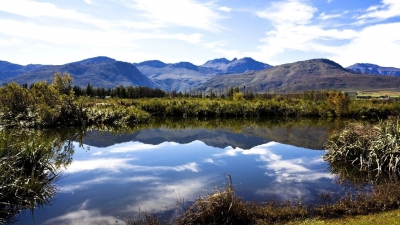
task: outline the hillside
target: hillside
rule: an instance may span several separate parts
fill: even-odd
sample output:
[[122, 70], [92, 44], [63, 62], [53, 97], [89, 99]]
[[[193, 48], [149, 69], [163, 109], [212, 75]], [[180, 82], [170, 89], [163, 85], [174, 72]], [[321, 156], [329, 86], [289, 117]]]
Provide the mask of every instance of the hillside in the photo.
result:
[[106, 57], [97, 57], [93, 58], [87, 59], [81, 61], [70, 63], [64, 65], [48, 66], [42, 66], [34, 70], [28, 72], [24, 72], [0, 81], [3, 83], [16, 82], [20, 84], [25, 83], [31, 84], [40, 81], [47, 81], [48, 83], [52, 82], [53, 75], [57, 72], [61, 72], [59, 73], [68, 72], [74, 79], [74, 85], [86, 87], [89, 82], [95, 87], [99, 87], [112, 88], [120, 85], [127, 86], [131, 85], [136, 86], [156, 87], [156, 85], [148, 78], [139, 72], [136, 67], [129, 63], [119, 61]]
[[378, 65], [366, 63], [357, 63], [353, 65], [346, 68], [349, 69], [359, 73], [368, 74], [382, 75], [389, 76], [400, 76], [400, 69], [392, 67], [382, 67]]
[[211, 90], [215, 89], [224, 90], [228, 87], [233, 87], [237, 86], [241, 87], [246, 86], [246, 89], [255, 92], [263, 92], [268, 90], [281, 93], [294, 92], [298, 92], [311, 89], [316, 90], [330, 89], [351, 90], [381, 89], [392, 88], [396, 88], [400, 86], [400, 78], [396, 77], [376, 76], [372, 75], [358, 74], [356, 72], [344, 68], [338, 64], [328, 59], [312, 59], [293, 63], [285, 64], [261, 71], [219, 76], [216, 77], [203, 84], [200, 88], [202, 90]]

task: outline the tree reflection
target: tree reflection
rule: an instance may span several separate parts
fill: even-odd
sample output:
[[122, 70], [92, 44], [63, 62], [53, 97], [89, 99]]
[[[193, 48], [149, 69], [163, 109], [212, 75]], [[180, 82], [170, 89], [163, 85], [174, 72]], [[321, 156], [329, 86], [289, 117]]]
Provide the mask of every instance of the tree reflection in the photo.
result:
[[0, 224], [15, 222], [17, 216], [21, 211], [29, 209], [32, 213], [34, 209], [49, 205], [51, 200], [56, 193], [57, 189], [55, 183], [59, 177], [61, 167], [65, 167], [71, 163], [74, 150], [73, 140], [77, 140], [82, 143], [83, 132], [80, 130], [71, 129], [58, 132], [52, 130], [12, 130], [0, 131]]

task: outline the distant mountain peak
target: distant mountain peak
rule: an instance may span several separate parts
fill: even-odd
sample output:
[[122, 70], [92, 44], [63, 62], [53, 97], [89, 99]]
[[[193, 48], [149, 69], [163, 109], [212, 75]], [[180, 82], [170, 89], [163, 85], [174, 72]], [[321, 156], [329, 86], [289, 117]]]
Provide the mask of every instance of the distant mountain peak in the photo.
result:
[[[202, 65], [206, 67], [211, 67], [209, 66], [206, 65], [222, 64], [227, 64], [231, 62], [232, 61], [227, 60], [229, 59], [223, 58], [216, 58], [218, 59], [209, 60], [204, 64]], [[233, 61], [237, 59], [235, 57]]]
[[203, 67], [207, 67], [212, 68], [219, 70], [221, 74], [228, 73], [242, 73], [247, 71], [260, 70], [269, 69], [267, 68], [273, 67], [272, 66], [255, 60], [250, 57], [245, 57], [241, 59], [234, 58], [231, 62], [225, 58], [216, 59], [207, 61], [203, 66]]
[[88, 64], [94, 64], [108, 62], [114, 62], [117, 60], [104, 56], [99, 56], [91, 58], [90, 58], [75, 62], [73, 63]]
[[171, 67], [174, 68], [183, 68], [185, 69], [198, 71], [199, 69], [197, 68], [199, 67], [189, 62], [178, 62], [180, 63], [171, 64]]
[[353, 65], [346, 68], [353, 71], [354, 71], [358, 73], [369, 74], [379, 75], [392, 76], [400, 76], [400, 70], [399, 68], [389, 67], [382, 67], [378, 65], [369, 63], [357, 63]]
[[167, 66], [168, 64], [165, 63], [159, 60], [146, 60], [148, 61], [144, 61], [140, 63], [134, 63], [135, 66], [147, 66], [157, 68], [162, 68]]

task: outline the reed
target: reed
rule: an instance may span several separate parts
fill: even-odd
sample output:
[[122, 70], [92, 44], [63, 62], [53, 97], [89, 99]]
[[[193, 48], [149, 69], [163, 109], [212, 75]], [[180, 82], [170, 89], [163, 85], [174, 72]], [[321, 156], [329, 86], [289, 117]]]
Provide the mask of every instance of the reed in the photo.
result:
[[51, 161], [51, 152], [46, 145], [42, 145], [33, 139], [27, 141], [22, 143], [15, 141], [12, 135], [5, 135], [3, 131], [0, 134], [0, 197], [0, 223], [7, 223], [15, 221], [15, 217], [20, 211], [30, 209], [32, 213], [34, 209], [50, 204], [50, 201], [57, 191], [53, 184], [59, 177], [58, 171], [53, 165]]
[[350, 163], [362, 170], [376, 170], [379, 172], [396, 173], [400, 172], [400, 121], [399, 117], [392, 117], [374, 126], [365, 125], [361, 123], [351, 123], [339, 132], [335, 132], [328, 140], [325, 146], [326, 152], [323, 158], [329, 162], [339, 162]]

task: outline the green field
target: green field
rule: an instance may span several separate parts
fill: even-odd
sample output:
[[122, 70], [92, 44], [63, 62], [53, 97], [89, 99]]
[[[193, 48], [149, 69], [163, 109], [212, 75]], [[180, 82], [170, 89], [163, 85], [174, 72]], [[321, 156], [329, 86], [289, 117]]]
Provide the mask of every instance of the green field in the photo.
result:
[[400, 89], [395, 89], [397, 90], [373, 90], [359, 91], [355, 92], [357, 93], [357, 96], [371, 96], [371, 98], [379, 98], [383, 96], [387, 96], [391, 98], [400, 98]]

